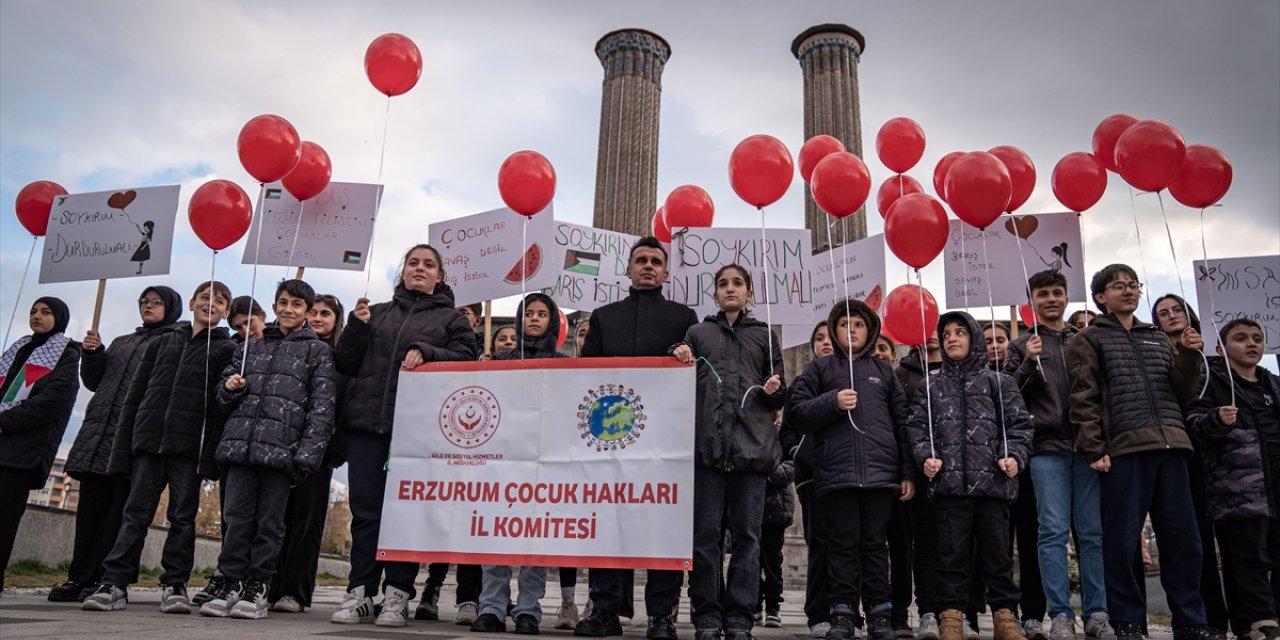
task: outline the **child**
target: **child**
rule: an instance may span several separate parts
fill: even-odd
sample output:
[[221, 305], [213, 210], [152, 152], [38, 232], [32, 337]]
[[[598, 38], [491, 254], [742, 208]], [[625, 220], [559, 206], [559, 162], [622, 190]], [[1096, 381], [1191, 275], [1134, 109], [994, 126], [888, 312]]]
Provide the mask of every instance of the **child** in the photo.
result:
[[268, 616], [268, 592], [284, 535], [285, 511], [291, 485], [320, 467], [333, 427], [337, 389], [335, 382], [331, 346], [321, 341], [305, 322], [316, 296], [309, 284], [297, 279], [283, 281], [277, 288], [273, 307], [278, 323], [265, 328], [263, 338], [249, 340], [247, 361], [237, 349], [218, 394], [218, 403], [229, 416], [215, 459], [225, 471], [225, 505], [226, 530], [217, 569], [224, 578], [223, 588], [199, 609], [204, 616], [262, 619]]
[[797, 379], [786, 411], [788, 419], [814, 438], [814, 483], [819, 503], [827, 560], [831, 627], [825, 636], [829, 640], [850, 640], [863, 622], [858, 614], [859, 596], [867, 616], [867, 636], [872, 640], [893, 640], [892, 609], [889, 576], [888, 526], [893, 502], [910, 500], [914, 494], [914, 475], [910, 460], [905, 454], [907, 407], [906, 397], [890, 365], [872, 356], [880, 329], [879, 316], [860, 300], [836, 301], [827, 321], [836, 345], [834, 354], [814, 360]]
[[[560, 325], [558, 308], [550, 297], [541, 293], [531, 293], [524, 299], [517, 310], [517, 317], [523, 319], [516, 337], [516, 348], [495, 353], [494, 360], [516, 360], [565, 357], [556, 351]], [[469, 628], [474, 632], [505, 632], [510, 594], [510, 566], [484, 565], [480, 601], [480, 614]], [[540, 601], [546, 590], [546, 567], [525, 567], [519, 569], [517, 603], [509, 612], [515, 617], [515, 634], [538, 635], [542, 614]]]
[[891, 338], [881, 333], [876, 340], [873, 356], [892, 365], [896, 363], [896, 345]]
[[515, 327], [511, 325], [507, 325], [499, 328], [494, 335], [492, 353], [495, 354], [516, 348], [517, 344], [517, 331]]
[[262, 337], [266, 323], [266, 314], [257, 301], [246, 295], [235, 298], [231, 303], [228, 319], [228, 323], [235, 332], [236, 341], [243, 343], [245, 339], [258, 339]]
[[[672, 354], [684, 363], [705, 357], [705, 366], [698, 367], [697, 408], [695, 423], [694, 563], [689, 589], [697, 640], [717, 640], [724, 628], [729, 640], [750, 640], [754, 609], [759, 596], [759, 540], [761, 531], [766, 477], [777, 467], [782, 457], [772, 413], [782, 408], [786, 398], [780, 345], [769, 337], [770, 327], [750, 316], [746, 306], [753, 296], [751, 275], [742, 267], [735, 264], [721, 267], [715, 275], [715, 300], [721, 311], [688, 329], [683, 342], [674, 347]], [[722, 559], [727, 550], [731, 553], [726, 580], [721, 582]], [[732, 550], [723, 548], [726, 528], [731, 536]]]
[[[911, 451], [929, 481], [928, 494], [934, 503], [938, 544], [938, 581], [939, 635], [941, 640], [963, 640], [965, 609], [971, 601], [968, 591], [972, 541], [977, 540], [977, 562], [987, 582], [987, 602], [993, 607], [994, 640], [1023, 640], [1022, 631], [1012, 612], [1020, 597], [1012, 578], [1012, 560], [1009, 544], [1009, 505], [1018, 494], [1017, 473], [1026, 466], [1031, 438], [1029, 416], [1012, 378], [986, 368], [986, 351], [978, 323], [965, 312], [944, 313], [937, 324], [944, 355], [939, 375], [931, 381], [929, 392], [918, 394], [910, 410]], [[917, 522], [917, 530], [929, 524]]]
[[784, 592], [783, 566], [786, 529], [792, 524], [795, 501], [791, 488], [795, 477], [794, 462], [788, 458], [781, 462], [767, 478], [760, 542], [761, 573], [760, 595], [757, 606], [757, 615], [763, 607], [763, 620], [765, 628], [781, 628], [780, 608]]
[[227, 329], [218, 326], [226, 316], [231, 293], [224, 283], [209, 280], [198, 287], [188, 307], [193, 314], [191, 322], [179, 322], [173, 330], [149, 344], [131, 382], [120, 419], [109, 467], [132, 470], [130, 492], [125, 505], [123, 521], [114, 546], [103, 564], [103, 575], [95, 590], [82, 604], [83, 610], [104, 611], [124, 609], [127, 603], [127, 585], [138, 570], [146, 535], [163, 490], [168, 487], [168, 530], [162, 560], [161, 612], [189, 614], [191, 605], [185, 588], [194, 562], [195, 526], [202, 477], [217, 477], [212, 453], [220, 438], [223, 419], [212, 396], [220, 375], [237, 348]]
[[991, 323], [984, 326], [984, 333], [988, 365], [992, 370], [999, 371], [1003, 370], [1010, 338], [1009, 327], [999, 323]]
[[[1272, 584], [1280, 568], [1280, 546], [1277, 542], [1275, 497], [1280, 495], [1280, 378], [1258, 365], [1264, 350], [1264, 332], [1255, 321], [1242, 318], [1230, 321], [1221, 329], [1219, 350], [1226, 358], [1210, 367], [1208, 392], [1190, 405], [1189, 425], [1203, 465], [1208, 516], [1215, 524], [1224, 560], [1233, 568], [1234, 592], [1232, 615], [1248, 626], [1248, 640], [1273, 640], [1280, 636]], [[1230, 378], [1225, 367], [1233, 369]]]

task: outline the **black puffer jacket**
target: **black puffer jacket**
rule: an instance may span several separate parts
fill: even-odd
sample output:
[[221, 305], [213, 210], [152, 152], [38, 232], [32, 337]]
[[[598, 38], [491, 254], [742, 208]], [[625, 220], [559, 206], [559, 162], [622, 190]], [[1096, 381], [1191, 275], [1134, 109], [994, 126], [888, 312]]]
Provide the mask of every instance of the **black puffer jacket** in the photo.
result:
[[[918, 347], [913, 347], [908, 354], [899, 360], [895, 373], [909, 404], [913, 402], [917, 393], [921, 393], [926, 386], [923, 373], [925, 369], [922, 365], [921, 353], [922, 349]], [[935, 379], [941, 364], [936, 362], [928, 364], [928, 368]]]
[[305, 326], [285, 335], [277, 326], [266, 327], [262, 339], [250, 341], [244, 375], [247, 385], [237, 391], [226, 390], [225, 379], [240, 372], [242, 355], [239, 349], [223, 374], [223, 383], [218, 386], [218, 400], [224, 412], [229, 414], [216, 454], [217, 463], [224, 468], [232, 464], [269, 468], [298, 479], [321, 466], [334, 426], [337, 392], [331, 348], [317, 337], [313, 330]]
[[671, 346], [683, 340], [689, 328], [698, 324], [697, 314], [690, 308], [677, 302], [666, 300], [661, 289], [639, 290], [632, 288], [627, 298], [601, 307], [590, 315], [588, 333], [581, 352], [582, 357], [650, 357], [667, 355]]
[[407, 289], [403, 284], [397, 286], [392, 301], [372, 305], [370, 323], [362, 322], [351, 313], [333, 355], [336, 370], [348, 378], [340, 403], [339, 423], [343, 429], [387, 435], [391, 433], [400, 365], [410, 349], [417, 348], [426, 362], [475, 360], [477, 355], [475, 340], [468, 321], [454, 309], [454, 297], [449, 286], [440, 282], [431, 295]]
[[791, 487], [795, 477], [795, 469], [794, 462], [790, 460], [783, 460], [769, 475], [767, 479], [763, 520], [764, 524], [788, 526], [792, 523], [795, 505], [795, 498]]
[[[746, 314], [739, 315], [734, 325], [729, 324], [724, 314], [720, 312], [689, 328], [682, 343], [689, 346], [695, 358], [706, 358], [698, 364], [697, 377], [695, 431], [695, 460], [701, 465], [723, 471], [747, 471], [762, 474], [770, 474], [783, 459], [773, 414], [784, 406], [786, 399], [786, 384], [780, 347], [777, 340], [773, 340], [771, 352], [767, 325]], [[782, 384], [774, 394], [766, 396], [761, 388], [748, 391], [752, 386], [761, 386], [770, 376], [771, 365], [773, 373], [780, 377]]]
[[[557, 305], [549, 296], [541, 293], [530, 293], [518, 306], [516, 314], [516, 348], [503, 351], [493, 355], [493, 360], [512, 360], [569, 357], [558, 352], [556, 345], [560, 329], [560, 316]], [[549, 311], [549, 322], [544, 332], [538, 337], [525, 336], [523, 322], [526, 304], [537, 301], [546, 305]]]
[[[932, 456], [942, 460], [942, 469], [929, 483], [929, 497], [986, 497], [1012, 502], [1018, 496], [1018, 478], [1009, 478], [998, 468], [998, 460], [1005, 458], [1005, 442], [1007, 438], [1007, 454], [1018, 462], [1019, 473], [1025, 473], [1032, 440], [1030, 417], [1014, 382], [1009, 375], [992, 371], [986, 367], [986, 350], [981, 327], [968, 313], [948, 311], [938, 321], [939, 336], [948, 322], [961, 321], [970, 329], [970, 353], [964, 360], [956, 361], [944, 355], [940, 374], [931, 380], [930, 395], [920, 393], [912, 404], [909, 426], [914, 458], [919, 465]], [[933, 453], [931, 453], [927, 405], [930, 400], [932, 404]]]
[[[1192, 401], [1189, 409], [1188, 422], [1202, 466], [1207, 516], [1214, 522], [1237, 519], [1274, 517], [1276, 513], [1275, 496], [1270, 492], [1272, 470], [1268, 469], [1266, 445], [1256, 427], [1259, 414], [1264, 411], [1280, 412], [1280, 403], [1269, 406], [1253, 406], [1248, 396], [1237, 391], [1235, 397], [1238, 411], [1236, 424], [1230, 426], [1224, 425], [1219, 418], [1218, 408], [1232, 404], [1231, 390], [1223, 358], [1211, 366], [1208, 389], [1203, 397]], [[1259, 366], [1256, 370], [1259, 382], [1273, 398], [1280, 399], [1280, 378]]]
[[70, 339], [53, 369], [34, 383], [27, 398], [20, 403], [0, 413], [0, 468], [23, 470], [29, 490], [40, 489], [44, 486], [73, 409], [79, 388], [77, 376], [81, 353], [80, 343]]
[[[890, 487], [915, 478], [911, 460], [907, 454], [905, 426], [909, 405], [890, 364], [871, 356], [881, 328], [878, 316], [860, 301], [851, 301], [852, 313], [861, 317], [868, 327], [868, 338], [865, 346], [855, 356], [852, 363], [853, 377], [851, 383], [849, 359], [841, 348], [810, 363], [796, 380], [786, 410], [786, 418], [813, 440], [812, 464], [815, 488], [819, 496], [834, 490]], [[844, 389], [853, 389], [858, 395], [857, 405], [852, 412], [853, 425], [849, 413], [837, 408], [836, 394]]]
[[[1076, 433], [1068, 416], [1070, 386], [1066, 358], [1066, 344], [1077, 332], [1073, 326], [1067, 325], [1062, 332], [1040, 325], [1009, 344], [1004, 371], [1013, 377], [1018, 386], [1028, 410], [1032, 415], [1034, 432], [1033, 453], [1050, 453], [1075, 452]], [[1038, 359], [1027, 357], [1026, 343], [1036, 335], [1040, 336], [1042, 353]]]
[[213, 455], [220, 438], [225, 417], [218, 408], [214, 394], [222, 372], [232, 359], [236, 346], [226, 327], [206, 328], [193, 336], [190, 323], [184, 321], [149, 344], [131, 381], [119, 422], [108, 469], [110, 475], [127, 474], [132, 469], [132, 457], [141, 453], [184, 457], [199, 460], [199, 473], [206, 478], [215, 478], [219, 475]]

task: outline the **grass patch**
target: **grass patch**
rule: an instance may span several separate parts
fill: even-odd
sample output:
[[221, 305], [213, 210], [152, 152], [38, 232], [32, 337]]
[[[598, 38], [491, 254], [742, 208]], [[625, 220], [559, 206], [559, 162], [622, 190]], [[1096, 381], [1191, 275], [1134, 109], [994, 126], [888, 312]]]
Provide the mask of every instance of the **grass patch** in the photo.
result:
[[[5, 587], [47, 589], [59, 585], [66, 581], [69, 567], [67, 563], [52, 567], [30, 560], [23, 560], [10, 565], [5, 573]], [[164, 569], [157, 567], [141, 567], [135, 587], [157, 587]], [[203, 588], [216, 569], [212, 567], [194, 569], [187, 587], [192, 588]], [[347, 578], [333, 575], [327, 572], [322, 572], [317, 577], [316, 586], [347, 586]]]

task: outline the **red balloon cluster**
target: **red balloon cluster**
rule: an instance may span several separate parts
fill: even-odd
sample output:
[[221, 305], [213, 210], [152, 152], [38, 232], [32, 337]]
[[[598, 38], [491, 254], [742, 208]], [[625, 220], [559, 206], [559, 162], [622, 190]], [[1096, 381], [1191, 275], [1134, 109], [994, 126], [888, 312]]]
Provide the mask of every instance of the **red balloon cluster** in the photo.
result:
[[531, 217], [543, 210], [550, 204], [556, 189], [556, 174], [550, 162], [540, 153], [528, 150], [523, 150], [512, 154], [502, 164], [498, 173], [498, 186], [501, 197], [508, 207], [520, 215]]
[[415, 43], [408, 37], [395, 33], [390, 33], [377, 37], [367, 48], [364, 61], [366, 74], [372, 85], [380, 92], [390, 97], [401, 95], [414, 87], [418, 81], [422, 72], [423, 62], [421, 54]]
[[35, 236], [44, 236], [47, 231], [54, 199], [58, 196], [67, 195], [67, 190], [57, 183], [49, 181], [35, 181], [24, 186], [19, 192], [15, 201], [15, 209], [20, 223], [31, 233]]
[[782, 142], [771, 136], [759, 134], [746, 138], [736, 146], [730, 157], [729, 176], [732, 187], [739, 197], [749, 204], [758, 208], [774, 203], [784, 195], [793, 179], [794, 167], [789, 151]]
[[1052, 189], [1058, 200], [1071, 211], [1080, 212], [1086, 211], [1101, 199], [1107, 184], [1107, 177], [1105, 168], [1095, 155], [1087, 152], [1072, 152], [1063, 157], [1055, 166], [1052, 175]]
[[1006, 211], [1012, 195], [1012, 182], [1008, 169], [999, 158], [989, 152], [970, 152], [955, 160], [946, 174], [945, 190], [952, 209], [960, 219], [977, 228], [984, 229]]
[[257, 181], [264, 184], [282, 179], [291, 172], [300, 160], [302, 142], [295, 128], [285, 119], [279, 116], [267, 114], [252, 118], [243, 127], [238, 137], [237, 148], [240, 161], [248, 173]]
[[907, 117], [896, 117], [886, 122], [879, 131], [876, 138], [876, 151], [882, 163], [896, 173], [904, 173], [914, 167], [923, 155], [925, 144], [924, 132], [918, 123]]
[[891, 251], [905, 263], [917, 269], [923, 268], [940, 254], [946, 243], [948, 232], [948, 223], [946, 213], [941, 203], [927, 194], [917, 192], [900, 197], [891, 207], [885, 221], [885, 240]]
[[804, 143], [798, 156], [798, 160], [801, 177], [806, 184], [811, 183], [811, 177], [818, 163], [830, 154], [847, 151], [844, 145], [839, 139], [829, 135], [816, 135]]
[[188, 210], [190, 223], [194, 231], [204, 244], [215, 251], [223, 249], [238, 241], [249, 229], [253, 216], [252, 204], [246, 193], [236, 183], [219, 179], [210, 181], [200, 186], [191, 197]]
[[887, 218], [888, 212], [894, 203], [903, 196], [915, 193], [923, 193], [923, 189], [919, 182], [912, 177], [898, 174], [887, 179], [882, 183], [877, 192], [877, 207], [882, 218]]
[[304, 201], [314, 197], [323, 191], [329, 184], [332, 172], [331, 162], [327, 153], [318, 145], [309, 141], [302, 141], [300, 159], [291, 172], [282, 179], [283, 186], [292, 195], [300, 201]]
[[669, 230], [692, 227], [710, 227], [713, 221], [714, 213], [714, 203], [708, 194], [702, 189], [694, 185], [683, 185], [673, 190], [668, 196], [663, 206], [663, 216]]
[[665, 219], [665, 208], [659, 207], [654, 214], [651, 223], [651, 232], [653, 236], [661, 242], [669, 244], [672, 240], [672, 232]]
[[857, 156], [848, 152], [836, 152], [828, 155], [818, 163], [812, 174], [810, 185], [815, 203], [828, 214], [838, 218], [843, 218], [852, 215], [862, 207], [870, 193], [870, 175], [863, 161]]
[[[884, 328], [900, 343], [912, 346], [918, 346], [926, 343], [930, 334], [936, 329], [939, 313], [936, 301], [929, 291], [912, 284], [906, 284], [896, 288], [886, 297], [884, 305]], [[921, 303], [923, 299], [923, 313]]]

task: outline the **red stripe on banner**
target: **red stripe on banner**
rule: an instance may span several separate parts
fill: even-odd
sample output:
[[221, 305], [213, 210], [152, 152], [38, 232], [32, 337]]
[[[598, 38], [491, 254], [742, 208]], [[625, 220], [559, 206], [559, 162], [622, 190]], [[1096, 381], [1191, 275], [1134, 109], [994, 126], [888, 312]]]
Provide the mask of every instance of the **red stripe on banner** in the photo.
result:
[[417, 367], [413, 372], [452, 372], [551, 369], [600, 369], [623, 368], [672, 368], [691, 367], [695, 365], [681, 363], [673, 357], [619, 357], [615, 358], [567, 358], [491, 361], [454, 361], [426, 363]]
[[692, 567], [691, 559], [667, 558], [591, 556], [475, 553], [455, 552], [436, 552], [378, 549], [378, 561], [429, 563], [474, 564], [481, 565], [565, 567], [635, 569], [690, 571]]

